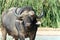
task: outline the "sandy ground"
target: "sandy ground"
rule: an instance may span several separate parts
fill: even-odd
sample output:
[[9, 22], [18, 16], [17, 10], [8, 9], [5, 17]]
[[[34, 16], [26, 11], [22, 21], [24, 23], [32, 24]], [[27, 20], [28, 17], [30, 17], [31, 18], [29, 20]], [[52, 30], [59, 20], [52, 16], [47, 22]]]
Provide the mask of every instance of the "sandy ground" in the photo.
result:
[[60, 36], [60, 28], [38, 28], [37, 35], [39, 35], [46, 36], [44, 35], [51, 36]]
[[[49, 36], [54, 35], [54, 36], [59, 35], [60, 37], [60, 28], [38, 28], [37, 35], [42, 35], [40, 36], [49, 35]], [[1, 27], [0, 30], [0, 36], [2, 34], [1, 31]]]

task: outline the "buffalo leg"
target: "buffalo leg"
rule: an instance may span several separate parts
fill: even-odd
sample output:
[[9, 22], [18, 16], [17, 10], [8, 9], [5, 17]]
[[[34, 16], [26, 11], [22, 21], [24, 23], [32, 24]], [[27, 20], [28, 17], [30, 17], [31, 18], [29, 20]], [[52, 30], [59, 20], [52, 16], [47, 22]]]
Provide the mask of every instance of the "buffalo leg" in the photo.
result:
[[18, 37], [14, 37], [16, 36], [12, 37], [15, 39], [12, 40], [18, 40]]
[[30, 36], [30, 40], [35, 40], [35, 35], [31, 35], [33, 36]]
[[20, 35], [19, 38], [21, 40], [25, 40], [25, 37], [22, 35]]
[[6, 37], [7, 33], [5, 29], [5, 28], [2, 27], [1, 31], [2, 33], [2, 40], [6, 40]]
[[36, 34], [37, 33], [34, 33], [30, 35], [30, 40], [35, 40]]
[[15, 38], [15, 40], [18, 40], [18, 38]]
[[24, 37], [20, 37], [20, 40], [25, 40]]

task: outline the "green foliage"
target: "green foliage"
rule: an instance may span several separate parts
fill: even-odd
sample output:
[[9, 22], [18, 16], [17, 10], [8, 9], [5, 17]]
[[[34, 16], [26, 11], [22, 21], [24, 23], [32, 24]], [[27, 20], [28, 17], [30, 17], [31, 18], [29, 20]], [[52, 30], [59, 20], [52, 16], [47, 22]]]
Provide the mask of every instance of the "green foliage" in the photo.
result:
[[0, 14], [2, 14], [2, 11], [6, 10], [11, 7], [19, 7], [28, 6], [32, 6], [36, 11], [36, 15], [38, 15], [43, 11], [44, 12], [44, 16], [41, 20], [42, 22], [41, 26], [46, 27], [47, 26], [57, 28], [55, 27], [60, 27], [59, 25], [60, 25], [59, 21], [60, 23], [60, 0], [0, 0]]
[[44, 18], [44, 20], [42, 24], [42, 26], [46, 26], [53, 27], [55, 28], [60, 27], [59, 24], [60, 26], [59, 19], [60, 19], [59, 17], [60, 13], [59, 12], [60, 8], [58, 11], [58, 5], [60, 2], [58, 3], [59, 0], [52, 0], [54, 1], [50, 0], [45, 0], [43, 3], [44, 16], [43, 20]]

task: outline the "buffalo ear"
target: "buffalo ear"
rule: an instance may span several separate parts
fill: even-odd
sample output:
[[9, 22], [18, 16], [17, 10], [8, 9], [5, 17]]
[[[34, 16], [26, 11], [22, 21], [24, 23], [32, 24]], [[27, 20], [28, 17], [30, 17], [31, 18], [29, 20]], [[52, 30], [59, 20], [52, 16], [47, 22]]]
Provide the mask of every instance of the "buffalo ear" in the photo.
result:
[[39, 21], [35, 24], [40, 25], [42, 23]]
[[39, 20], [36, 24], [36, 27], [39, 27], [41, 23]]

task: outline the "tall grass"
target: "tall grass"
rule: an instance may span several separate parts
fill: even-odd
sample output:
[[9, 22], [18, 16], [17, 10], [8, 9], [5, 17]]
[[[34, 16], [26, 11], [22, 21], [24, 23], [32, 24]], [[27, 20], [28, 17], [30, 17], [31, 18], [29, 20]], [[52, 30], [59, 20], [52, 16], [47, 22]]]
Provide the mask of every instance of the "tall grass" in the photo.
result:
[[44, 16], [41, 20], [42, 22], [41, 26], [44, 27], [54, 27], [55, 28], [60, 27], [60, 0], [0, 0], [0, 14], [2, 14], [2, 11], [6, 10], [11, 7], [20, 7], [27, 6], [31, 6], [35, 9], [36, 13], [36, 15], [39, 15], [43, 10]]

